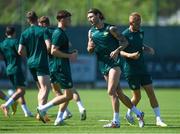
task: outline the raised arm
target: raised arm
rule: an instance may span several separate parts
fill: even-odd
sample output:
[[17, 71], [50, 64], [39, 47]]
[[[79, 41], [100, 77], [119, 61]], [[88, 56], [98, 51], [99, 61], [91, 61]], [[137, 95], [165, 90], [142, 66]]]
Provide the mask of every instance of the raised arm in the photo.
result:
[[128, 46], [128, 42], [126, 38], [121, 34], [119, 33], [117, 27], [113, 26], [110, 27], [110, 32], [113, 36], [115, 38], [119, 41], [119, 47], [110, 54], [111, 58], [115, 58], [119, 55], [120, 51], [124, 49]]
[[95, 46], [92, 39], [91, 35], [91, 31], [89, 29], [88, 36], [88, 41], [87, 50], [89, 53], [93, 53], [94, 51]]

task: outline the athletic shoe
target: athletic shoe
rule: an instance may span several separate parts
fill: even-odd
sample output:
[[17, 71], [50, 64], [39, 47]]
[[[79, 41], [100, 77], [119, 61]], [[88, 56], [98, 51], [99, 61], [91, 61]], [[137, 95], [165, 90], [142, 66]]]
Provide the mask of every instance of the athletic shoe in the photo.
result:
[[39, 115], [39, 119], [44, 123], [46, 123], [45, 118], [45, 111], [43, 111], [37, 108], [37, 111]]
[[120, 123], [118, 123], [114, 121], [112, 121], [112, 122], [102, 126], [105, 128], [120, 128]]
[[157, 120], [156, 121], [156, 125], [162, 127], [167, 127], [167, 123], [166, 125], [161, 119]]
[[80, 120], [86, 120], [86, 110], [85, 109], [81, 111], [80, 114]]
[[1, 108], [4, 113], [4, 116], [7, 117], [9, 117], [9, 108], [7, 107], [3, 104], [2, 103]]
[[63, 120], [70, 119], [72, 116], [73, 115], [69, 112], [64, 112], [63, 116]]
[[[45, 114], [44, 119], [46, 122], [49, 122], [50, 120], [47, 114]], [[36, 119], [40, 121], [41, 120], [39, 114], [37, 112], [36, 117]]]
[[16, 100], [11, 106], [12, 110], [12, 115], [16, 115], [15, 114], [17, 110], [17, 107], [18, 103]]
[[140, 116], [137, 116], [139, 124], [140, 129], [141, 128], [144, 127], [145, 123], [144, 122], [144, 118], [143, 120], [144, 116], [144, 112], [141, 112]]
[[27, 113], [25, 113], [25, 117], [34, 117], [34, 116], [30, 111]]
[[54, 123], [55, 126], [59, 126], [64, 125], [64, 120], [60, 118], [56, 118], [55, 122]]
[[126, 119], [130, 125], [134, 125], [135, 123], [133, 116], [126, 114], [125, 119], [126, 117]]

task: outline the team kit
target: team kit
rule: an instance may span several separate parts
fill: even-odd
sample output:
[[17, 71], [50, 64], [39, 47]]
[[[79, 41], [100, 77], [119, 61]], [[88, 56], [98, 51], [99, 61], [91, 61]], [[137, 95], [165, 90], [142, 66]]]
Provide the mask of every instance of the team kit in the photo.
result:
[[[36, 119], [45, 123], [49, 122], [48, 110], [56, 106], [60, 106], [54, 123], [55, 126], [61, 126], [65, 120], [71, 118], [72, 114], [68, 109], [68, 105], [69, 101], [74, 100], [77, 104], [80, 115], [80, 120], [86, 120], [87, 114], [79, 94], [75, 88], [74, 89], [71, 73], [71, 61], [76, 61], [78, 54], [78, 50], [69, 51], [71, 44], [65, 30], [71, 25], [71, 13], [66, 10], [61, 10], [56, 14], [57, 26], [55, 28], [51, 26], [49, 18], [45, 16], [38, 17], [34, 11], [27, 12], [26, 17], [29, 27], [22, 32], [19, 41], [15, 36], [15, 27], [11, 26], [7, 26], [5, 32], [6, 37], [0, 44], [0, 58], [4, 60], [6, 65], [6, 73], [13, 86], [14, 90], [11, 96], [8, 96], [0, 90], [0, 98], [5, 101], [1, 106], [1, 110], [3, 111], [5, 117], [9, 117], [9, 108], [12, 107], [12, 114], [15, 114], [17, 109], [17, 103], [19, 103], [24, 113], [25, 117], [32, 117], [36, 116]], [[145, 113], [135, 106], [141, 101], [141, 93], [140, 88], [142, 87], [146, 93], [155, 116], [155, 124], [161, 127], [165, 127], [168, 125], [162, 120], [158, 101], [154, 92], [151, 75], [148, 71], [144, 56], [144, 52], [152, 55], [155, 53], [154, 49], [144, 43], [144, 32], [141, 26], [141, 16], [139, 12], [134, 12], [129, 15], [129, 27], [120, 33], [116, 26], [105, 22], [105, 17], [99, 9], [93, 8], [87, 12], [87, 19], [91, 25], [91, 27], [87, 33], [88, 39], [87, 46], [87, 50], [89, 54], [95, 53], [97, 60], [98, 68], [107, 83], [107, 92], [111, 100], [113, 113], [113, 119], [107, 124], [103, 125], [104, 128], [120, 128], [119, 103], [122, 102], [127, 107], [127, 111], [125, 117], [127, 121], [130, 125], [134, 125], [136, 119], [140, 128], [144, 127], [145, 124], [144, 119]], [[22, 64], [22, 57], [27, 57], [27, 65], [38, 88], [37, 103], [38, 101], [37, 112], [35, 116], [29, 109], [26, 103], [25, 94], [25, 77], [21, 66]], [[132, 91], [132, 99], [125, 95], [120, 85], [120, 79], [121, 73], [123, 73], [128, 83], [129, 87]], [[49, 91], [51, 88], [56, 96], [48, 102]]]

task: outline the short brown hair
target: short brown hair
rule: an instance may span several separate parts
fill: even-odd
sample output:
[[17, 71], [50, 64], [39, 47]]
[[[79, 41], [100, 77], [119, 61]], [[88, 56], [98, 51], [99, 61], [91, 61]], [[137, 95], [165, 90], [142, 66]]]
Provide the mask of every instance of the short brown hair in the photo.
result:
[[7, 36], [12, 35], [15, 33], [15, 27], [11, 26], [7, 26], [6, 29], [6, 30], [5, 32]]
[[71, 13], [66, 10], [60, 10], [57, 14], [56, 18], [58, 21], [62, 19], [63, 18], [69, 17], [72, 16]]
[[101, 20], [104, 20], [105, 18], [103, 14], [100, 10], [95, 8], [90, 8], [92, 9], [89, 9], [88, 13], [92, 13], [96, 15], [99, 14]]
[[50, 25], [50, 21], [48, 17], [47, 16], [43, 16], [38, 19], [39, 23], [45, 23], [46, 25]]
[[29, 13], [28, 11], [26, 15], [27, 19], [31, 22], [33, 22], [37, 21], [38, 17], [36, 13], [34, 12], [36, 11], [29, 11]]

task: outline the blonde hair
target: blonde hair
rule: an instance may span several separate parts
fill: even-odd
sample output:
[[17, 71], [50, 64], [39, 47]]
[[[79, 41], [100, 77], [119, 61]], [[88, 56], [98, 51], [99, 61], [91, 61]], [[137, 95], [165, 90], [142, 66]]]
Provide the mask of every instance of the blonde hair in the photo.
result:
[[134, 12], [130, 14], [129, 18], [132, 17], [133, 17], [133, 20], [139, 20], [140, 19], [141, 21], [141, 16], [138, 12]]

